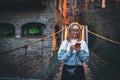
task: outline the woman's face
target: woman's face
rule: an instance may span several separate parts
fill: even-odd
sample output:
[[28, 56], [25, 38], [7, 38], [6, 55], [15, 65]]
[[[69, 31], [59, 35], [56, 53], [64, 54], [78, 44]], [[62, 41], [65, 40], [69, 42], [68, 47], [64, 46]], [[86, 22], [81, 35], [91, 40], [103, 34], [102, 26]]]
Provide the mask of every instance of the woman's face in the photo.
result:
[[71, 30], [71, 36], [73, 39], [77, 39], [80, 33], [80, 30], [78, 26], [76, 25], [74, 25]]

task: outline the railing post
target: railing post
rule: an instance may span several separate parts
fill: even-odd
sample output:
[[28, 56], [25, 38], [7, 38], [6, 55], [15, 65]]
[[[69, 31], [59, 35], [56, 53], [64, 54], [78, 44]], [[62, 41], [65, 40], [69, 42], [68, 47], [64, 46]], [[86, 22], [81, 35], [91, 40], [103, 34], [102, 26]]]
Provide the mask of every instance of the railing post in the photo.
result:
[[[43, 55], [43, 48], [44, 50], [43, 45], [43, 39], [41, 40], [42, 44], [42, 62], [44, 62], [43, 57], [44, 53]], [[44, 75], [43, 70], [44, 72], [43, 67], [44, 69], [44, 63], [42, 66], [42, 76], [45, 76]], [[42, 77], [42, 78], [43, 78], [44, 77]]]
[[51, 38], [50, 36], [49, 42], [50, 54], [52, 51], [51, 45], [52, 47], [51, 42]]
[[25, 80], [27, 80], [27, 63], [26, 65], [27, 61], [27, 51], [28, 45], [24, 45], [25, 53]]

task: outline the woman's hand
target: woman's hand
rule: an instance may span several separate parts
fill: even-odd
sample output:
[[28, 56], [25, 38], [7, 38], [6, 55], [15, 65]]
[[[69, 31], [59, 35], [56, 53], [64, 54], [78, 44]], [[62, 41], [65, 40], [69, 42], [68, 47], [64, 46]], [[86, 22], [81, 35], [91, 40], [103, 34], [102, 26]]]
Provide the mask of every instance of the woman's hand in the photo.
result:
[[70, 49], [72, 52], [75, 48], [75, 46], [73, 45], [72, 46], [71, 44]]
[[78, 51], [80, 50], [80, 46], [71, 45], [70, 48], [71, 51], [75, 50]]
[[76, 46], [75, 49], [76, 51], [80, 51], [81, 46], [80, 48], [80, 46]]

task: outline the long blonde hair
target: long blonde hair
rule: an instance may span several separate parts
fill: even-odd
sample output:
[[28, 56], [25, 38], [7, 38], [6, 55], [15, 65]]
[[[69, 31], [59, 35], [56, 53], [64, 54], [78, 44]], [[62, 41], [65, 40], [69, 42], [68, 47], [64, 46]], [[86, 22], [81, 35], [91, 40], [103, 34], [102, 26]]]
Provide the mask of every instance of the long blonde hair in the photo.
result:
[[77, 25], [79, 27], [80, 33], [79, 31], [78, 41], [82, 40], [81, 39], [82, 34], [81, 36], [82, 32], [81, 34], [82, 30], [81, 32], [81, 27], [79, 23], [77, 22], [73, 22], [70, 24], [69, 25], [67, 32], [67, 41], [70, 41], [71, 39], [71, 31], [74, 25]]

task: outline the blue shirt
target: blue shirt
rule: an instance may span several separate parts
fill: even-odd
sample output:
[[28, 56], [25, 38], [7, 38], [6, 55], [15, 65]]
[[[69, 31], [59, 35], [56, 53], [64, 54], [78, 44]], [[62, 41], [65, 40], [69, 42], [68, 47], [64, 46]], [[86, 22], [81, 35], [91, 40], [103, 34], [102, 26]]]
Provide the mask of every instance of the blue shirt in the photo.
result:
[[82, 63], [84, 62], [88, 62], [89, 54], [89, 52], [88, 47], [85, 41], [81, 40], [80, 43], [81, 43], [81, 47], [80, 51], [77, 52], [76, 50], [71, 51], [70, 48], [71, 45], [76, 45], [74, 44], [78, 41], [76, 39], [72, 39], [71, 41], [64, 40], [61, 44], [58, 52], [58, 59], [60, 62], [64, 62], [64, 64], [69, 65], [84, 65]]

